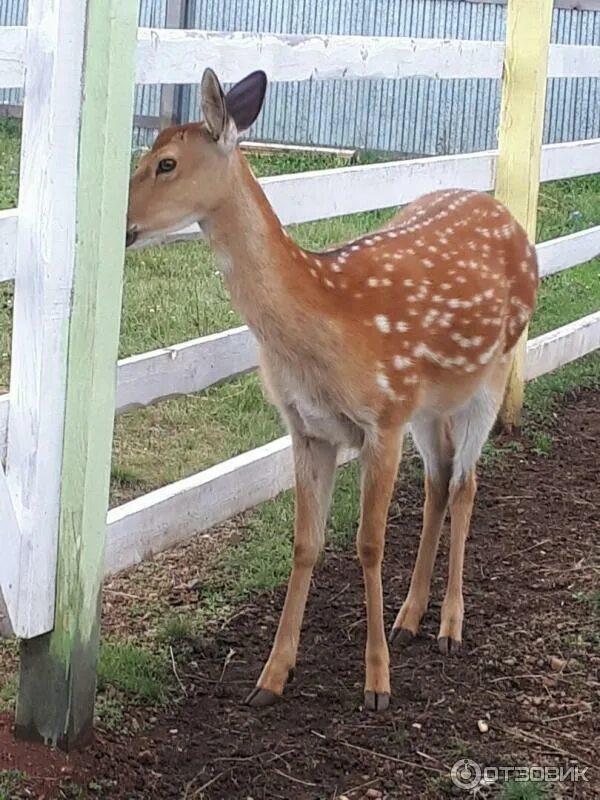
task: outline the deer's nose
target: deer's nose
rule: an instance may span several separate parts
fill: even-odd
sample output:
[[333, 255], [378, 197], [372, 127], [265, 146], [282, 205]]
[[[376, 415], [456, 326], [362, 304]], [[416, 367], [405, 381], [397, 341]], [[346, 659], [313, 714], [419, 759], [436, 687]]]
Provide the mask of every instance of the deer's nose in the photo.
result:
[[127, 228], [126, 235], [126, 247], [130, 247], [136, 240], [138, 236], [138, 231], [137, 226], [133, 225]]

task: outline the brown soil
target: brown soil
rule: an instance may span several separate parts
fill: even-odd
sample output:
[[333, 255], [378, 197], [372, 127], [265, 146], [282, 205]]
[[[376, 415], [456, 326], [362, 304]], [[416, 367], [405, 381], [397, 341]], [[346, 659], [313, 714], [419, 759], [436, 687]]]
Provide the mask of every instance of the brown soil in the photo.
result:
[[[329, 552], [315, 576], [307, 612], [296, 679], [277, 706], [259, 712], [242, 706], [268, 652], [282, 603], [283, 589], [257, 598], [211, 637], [174, 651], [178, 675], [187, 693], [183, 700], [155, 717], [138, 713], [137, 734], [99, 732], [95, 743], [85, 754], [68, 757], [12, 742], [8, 717], [0, 718], [0, 768], [22, 769], [35, 778], [14, 797], [80, 797], [64, 788], [64, 778], [70, 776], [91, 796], [121, 800], [275, 800], [332, 800], [337, 797], [442, 798], [461, 794], [447, 779], [451, 765], [465, 755], [484, 765], [577, 765], [587, 768], [586, 779], [552, 788], [550, 797], [600, 798], [600, 625], [599, 457], [600, 421], [598, 394], [589, 393], [570, 399], [555, 420], [551, 454], [535, 454], [526, 442], [499, 464], [482, 469], [465, 570], [465, 639], [462, 655], [448, 658], [437, 653], [436, 636], [447, 561], [447, 540], [442, 548], [430, 608], [419, 636], [408, 648], [392, 653], [392, 709], [378, 717], [361, 710], [365, 616], [359, 567], [352, 552]], [[390, 516], [384, 575], [386, 622], [390, 626], [406, 591], [418, 542], [422, 500], [420, 488], [400, 485]]]

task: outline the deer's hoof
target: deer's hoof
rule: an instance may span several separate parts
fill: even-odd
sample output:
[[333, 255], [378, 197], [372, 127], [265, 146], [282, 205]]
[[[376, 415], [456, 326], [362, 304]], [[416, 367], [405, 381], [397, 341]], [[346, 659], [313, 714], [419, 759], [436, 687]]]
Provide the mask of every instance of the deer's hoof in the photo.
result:
[[389, 708], [390, 700], [390, 694], [387, 692], [375, 692], [367, 689], [364, 694], [364, 705], [367, 710], [377, 712], [381, 712], [386, 710]]
[[261, 688], [257, 686], [253, 689], [245, 700], [245, 704], [255, 708], [260, 708], [272, 705], [279, 701], [281, 695], [278, 695], [274, 692], [270, 690]]
[[450, 637], [439, 637], [438, 640], [439, 651], [445, 655], [455, 655], [459, 653], [462, 647], [461, 642], [457, 640]]
[[392, 628], [389, 637], [389, 646], [398, 645], [402, 647], [406, 646], [414, 640], [415, 636], [411, 631], [405, 628]]

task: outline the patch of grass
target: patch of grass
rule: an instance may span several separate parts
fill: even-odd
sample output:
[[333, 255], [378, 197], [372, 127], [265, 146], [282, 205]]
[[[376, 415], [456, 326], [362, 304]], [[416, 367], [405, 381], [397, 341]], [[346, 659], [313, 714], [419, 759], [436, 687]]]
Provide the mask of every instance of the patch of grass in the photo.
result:
[[173, 613], [172, 611], [167, 617], [160, 622], [157, 628], [157, 641], [169, 644], [184, 643], [192, 641], [197, 638], [199, 631], [198, 615], [187, 612]]
[[98, 665], [98, 689], [103, 691], [110, 687], [123, 693], [130, 702], [137, 703], [160, 704], [166, 701], [168, 679], [167, 654], [158, 654], [133, 643], [114, 641], [106, 641], [101, 644]]
[[541, 782], [521, 781], [510, 780], [503, 784], [499, 796], [499, 800], [545, 800], [550, 797], [548, 785]]
[[577, 592], [574, 596], [577, 601], [590, 606], [594, 614], [600, 614], [600, 589], [596, 590], [592, 590], [588, 592]]
[[61, 800], [82, 800], [85, 796], [84, 789], [78, 784], [69, 781], [60, 785], [60, 796]]
[[0, 711], [13, 710], [16, 702], [17, 686], [17, 679], [16, 675], [10, 675], [5, 678], [0, 686]]
[[546, 432], [539, 430], [533, 430], [530, 436], [532, 445], [533, 452], [539, 455], [547, 455], [551, 452], [553, 441], [551, 435]]
[[15, 770], [0, 770], [0, 800], [12, 800], [13, 793], [18, 787], [21, 782], [27, 779], [27, 775], [21, 771]]
[[96, 718], [105, 730], [121, 731], [125, 714], [124, 708], [126, 704], [126, 701], [122, 694], [111, 687], [104, 685], [103, 690], [98, 693], [96, 697], [94, 712]]
[[517, 440], [507, 441], [500, 444], [489, 438], [484, 445], [480, 461], [480, 464], [486, 469], [498, 466], [511, 454], [523, 452], [523, 444]]

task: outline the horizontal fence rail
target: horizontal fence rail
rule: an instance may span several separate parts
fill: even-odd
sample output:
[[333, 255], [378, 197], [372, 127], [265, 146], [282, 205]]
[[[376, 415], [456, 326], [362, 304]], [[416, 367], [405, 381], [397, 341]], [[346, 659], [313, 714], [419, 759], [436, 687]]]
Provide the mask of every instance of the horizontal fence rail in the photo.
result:
[[[501, 78], [504, 42], [351, 35], [296, 35], [216, 32], [162, 28], [139, 28], [138, 35], [136, 81], [141, 84], [193, 84], [199, 82], [203, 69], [210, 64], [225, 82], [236, 81], [254, 69], [265, 69], [271, 81], [325, 80], [330, 79], [393, 79], [415, 77], [444, 78]], [[594, 46], [553, 44], [550, 49], [548, 78], [600, 77], [600, 49]], [[2, 26], [0, 30], [0, 88], [14, 88], [23, 86], [26, 27]]]
[[118, 368], [117, 398], [116, 413], [119, 414], [132, 409], [150, 405], [158, 400], [199, 391], [226, 379], [243, 374], [257, 367], [257, 342], [246, 326], [236, 328], [134, 356], [119, 361]]
[[525, 380], [531, 380], [595, 351], [600, 348], [600, 310], [591, 314], [534, 338], [528, 342]]

